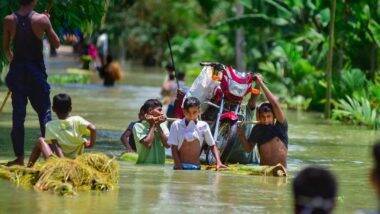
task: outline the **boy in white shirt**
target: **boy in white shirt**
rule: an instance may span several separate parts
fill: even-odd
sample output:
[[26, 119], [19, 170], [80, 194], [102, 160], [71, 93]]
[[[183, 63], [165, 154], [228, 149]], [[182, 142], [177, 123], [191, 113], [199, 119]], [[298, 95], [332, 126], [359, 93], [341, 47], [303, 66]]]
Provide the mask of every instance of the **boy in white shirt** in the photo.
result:
[[202, 146], [204, 141], [211, 147], [211, 150], [216, 160], [216, 170], [227, 167], [221, 163], [219, 151], [212, 136], [209, 126], [206, 122], [197, 120], [200, 113], [200, 102], [197, 98], [193, 97], [188, 97], [184, 103], [184, 111], [185, 119], [175, 121], [171, 126], [169, 138], [167, 143], [171, 145], [173, 160], [174, 158], [174, 169], [181, 170], [179, 169], [188, 170], [200, 170], [200, 165], [199, 158]]

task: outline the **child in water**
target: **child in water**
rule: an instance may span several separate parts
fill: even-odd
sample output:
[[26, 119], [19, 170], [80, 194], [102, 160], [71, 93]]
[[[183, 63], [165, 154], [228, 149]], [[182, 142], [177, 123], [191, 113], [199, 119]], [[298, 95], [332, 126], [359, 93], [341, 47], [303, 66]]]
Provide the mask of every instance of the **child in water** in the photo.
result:
[[165, 148], [169, 148], [168, 139], [169, 131], [166, 124], [166, 116], [164, 115], [161, 102], [156, 99], [148, 99], [141, 108], [145, 113], [144, 117], [142, 121], [137, 123], [133, 127], [133, 133], [134, 139], [136, 143], [136, 148], [138, 156], [137, 164], [165, 164]]
[[216, 170], [227, 167], [221, 163], [219, 151], [212, 136], [209, 126], [206, 122], [197, 120], [200, 113], [200, 101], [194, 97], [190, 97], [185, 100], [184, 105], [184, 112], [185, 118], [181, 120], [177, 120], [171, 125], [169, 138], [168, 142], [171, 146], [173, 159], [174, 159], [174, 169], [181, 170], [200, 170], [200, 163], [199, 158], [202, 146], [204, 141], [211, 147], [211, 150], [216, 160]]

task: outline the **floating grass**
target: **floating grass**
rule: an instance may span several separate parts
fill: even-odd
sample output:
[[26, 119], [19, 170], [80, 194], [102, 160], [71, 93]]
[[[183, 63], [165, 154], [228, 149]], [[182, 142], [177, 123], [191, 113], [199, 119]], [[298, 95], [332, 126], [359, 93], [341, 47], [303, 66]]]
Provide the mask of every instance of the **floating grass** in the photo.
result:
[[78, 190], [91, 190], [106, 191], [111, 189], [118, 183], [119, 171], [119, 166], [116, 160], [103, 154], [89, 153], [77, 157], [76, 159], [59, 158], [53, 157], [41, 164], [37, 165], [33, 168], [29, 168], [17, 166], [9, 167], [2, 166], [0, 169], [0, 177], [12, 181], [18, 185], [27, 186], [33, 186], [36, 190], [43, 191], [51, 191], [59, 195], [75, 195]]
[[[262, 176], [268, 176], [283, 177], [287, 176], [287, 172], [285, 167], [280, 164], [278, 164], [274, 166], [268, 166], [252, 165], [248, 165], [232, 164], [227, 166], [229, 167], [227, 168], [222, 170], [222, 172], [227, 172], [235, 174], [255, 175]], [[201, 168], [208, 170], [215, 169], [215, 166], [211, 165], [206, 165]]]
[[[287, 173], [285, 167], [280, 164], [273, 166], [248, 165], [236, 164], [230, 164], [227, 168], [220, 171], [220, 172], [224, 173], [241, 174], [248, 175], [269, 176], [276, 176], [282, 177], [287, 176]], [[138, 157], [138, 153], [125, 153], [120, 156], [120, 160], [123, 161], [132, 163], [136, 163]], [[210, 170], [215, 169], [215, 165], [202, 165], [202, 170]], [[174, 164], [173, 159], [166, 158], [165, 163], [170, 164]]]

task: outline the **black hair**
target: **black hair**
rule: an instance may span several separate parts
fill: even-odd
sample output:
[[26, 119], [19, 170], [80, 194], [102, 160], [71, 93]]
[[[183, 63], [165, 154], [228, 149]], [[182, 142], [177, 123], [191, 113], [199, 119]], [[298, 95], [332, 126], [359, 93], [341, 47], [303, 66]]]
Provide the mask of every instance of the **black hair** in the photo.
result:
[[258, 108], [258, 114], [260, 115], [261, 113], [272, 112], [273, 114], [273, 108], [272, 104], [268, 102], [265, 102], [261, 104]]
[[309, 213], [317, 214], [330, 213], [334, 207], [335, 199], [337, 192], [337, 184], [335, 176], [327, 170], [319, 167], [308, 167], [299, 172], [293, 182], [293, 192], [294, 196], [296, 213], [299, 213], [305, 210], [309, 210]]
[[162, 107], [162, 103], [157, 99], [148, 99], [143, 105], [140, 109], [141, 112], [145, 113], [149, 111], [151, 109], [157, 108], [158, 107]]
[[175, 80], [175, 76], [172, 72], [170, 75], [169, 73], [169, 80]]
[[187, 110], [192, 107], [200, 107], [200, 102], [198, 98], [194, 97], [188, 97], [184, 102], [184, 110]]
[[179, 81], [183, 81], [185, 78], [185, 73], [183, 72], [177, 72], [177, 78]]
[[26, 6], [31, 4], [34, 0], [19, 0], [19, 2], [22, 6]]
[[58, 114], [66, 114], [70, 112], [71, 110], [72, 105], [70, 96], [66, 94], [62, 93], [60, 94], [58, 94], [53, 97], [53, 108], [56, 112]]
[[174, 71], [174, 66], [170, 63], [168, 63], [165, 67], [167, 71]]
[[111, 63], [113, 60], [113, 56], [109, 54], [106, 56], [106, 61], [107, 63]]
[[373, 153], [374, 163], [374, 167], [373, 172], [376, 179], [380, 181], [380, 140], [378, 140], [373, 147]]

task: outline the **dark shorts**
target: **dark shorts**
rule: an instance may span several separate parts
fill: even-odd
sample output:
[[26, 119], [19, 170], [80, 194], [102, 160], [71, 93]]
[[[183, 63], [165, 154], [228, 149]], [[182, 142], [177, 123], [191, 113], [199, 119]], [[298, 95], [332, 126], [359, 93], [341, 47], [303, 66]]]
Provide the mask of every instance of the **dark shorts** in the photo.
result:
[[9, 89], [14, 93], [22, 93], [28, 95], [32, 93], [38, 93], [45, 94], [50, 92], [50, 86], [47, 81], [47, 77], [45, 65], [43, 61], [37, 61], [33, 62], [11, 62], [9, 72], [6, 78], [6, 83]]

